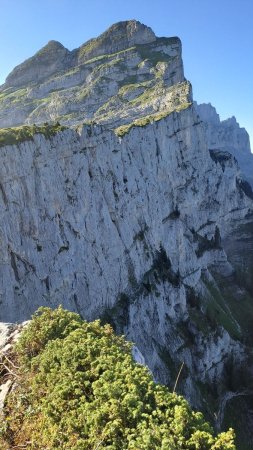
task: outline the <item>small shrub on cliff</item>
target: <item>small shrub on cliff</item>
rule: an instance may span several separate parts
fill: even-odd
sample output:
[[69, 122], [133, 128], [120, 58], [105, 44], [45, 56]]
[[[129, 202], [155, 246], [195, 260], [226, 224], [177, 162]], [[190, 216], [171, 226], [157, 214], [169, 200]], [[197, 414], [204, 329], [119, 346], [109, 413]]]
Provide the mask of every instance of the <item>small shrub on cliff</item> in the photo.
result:
[[100, 449], [117, 450], [131, 449], [136, 450], [235, 450], [232, 430], [215, 437], [209, 424], [205, 422], [201, 413], [193, 412], [186, 401], [163, 386], [155, 383], [147, 369], [135, 363], [131, 355], [131, 344], [126, 342], [123, 337], [116, 336], [109, 325], [101, 326], [99, 321], [89, 323], [82, 321], [78, 315], [59, 308], [53, 311], [48, 308], [42, 308], [35, 315], [23, 333], [16, 348], [17, 356], [20, 366], [17, 386], [8, 397], [5, 413], [5, 418], [7, 426], [3, 428], [0, 444], [1, 449], [24, 448], [28, 450], [38, 449], [57, 450], [96, 450]]

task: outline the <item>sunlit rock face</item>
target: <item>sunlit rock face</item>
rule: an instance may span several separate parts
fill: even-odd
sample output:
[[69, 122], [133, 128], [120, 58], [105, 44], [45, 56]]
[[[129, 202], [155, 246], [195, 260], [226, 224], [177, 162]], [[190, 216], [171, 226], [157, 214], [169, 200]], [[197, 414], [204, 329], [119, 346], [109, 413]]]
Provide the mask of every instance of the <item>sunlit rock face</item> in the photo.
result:
[[[179, 38], [157, 38], [149, 28], [133, 20], [114, 25], [98, 38], [71, 52], [55, 42], [51, 42], [39, 53], [12, 72], [0, 92], [0, 122], [1, 126], [57, 120], [70, 125], [80, 125], [47, 137], [38, 133], [26, 141], [19, 136], [16, 145], [9, 145], [0, 138], [0, 321], [7, 322], [27, 320], [40, 305], [55, 307], [60, 304], [90, 320], [100, 317], [105, 322], [110, 322], [118, 333], [123, 333], [136, 344], [139, 359], [149, 365], [155, 379], [173, 387], [180, 367], [184, 363], [177, 387], [197, 408], [201, 407], [217, 427], [229, 426], [239, 410], [248, 416], [252, 400], [245, 401], [245, 392], [251, 391], [252, 367], [252, 310], [253, 294], [250, 280], [252, 259], [245, 256], [252, 244], [253, 194], [238, 168], [243, 166], [238, 155], [249, 153], [247, 136], [233, 120], [223, 124], [212, 106], [193, 106], [190, 83], [184, 79]], [[33, 80], [32, 73], [36, 66], [36, 57], [41, 65], [47, 64], [49, 73], [42, 79], [40, 70]], [[253, 443], [250, 430], [244, 441]], [[56, 49], [48, 55], [48, 47]]]
[[92, 39], [77, 49], [70, 51], [63, 47], [59, 42], [51, 41], [33, 56], [14, 69], [7, 78], [5, 84], [0, 87], [0, 126], [5, 127], [27, 123], [32, 124], [59, 120], [62, 124], [75, 125], [89, 121], [106, 124], [111, 127], [152, 115], [158, 115], [186, 105], [189, 88], [184, 77], [181, 53], [181, 43], [179, 38], [157, 38], [150, 28], [137, 21], [133, 20], [115, 24], [97, 38]]
[[[202, 125], [191, 107], [179, 113], [172, 113], [167, 118], [144, 127], [134, 127], [121, 138], [100, 126], [84, 126], [79, 134], [73, 130], [67, 130], [49, 139], [37, 134], [33, 140], [2, 148], [0, 173], [2, 210], [1, 219], [2, 268], [3, 272], [1, 316], [8, 321], [15, 319], [22, 320], [42, 303], [69, 305], [90, 318], [113, 306], [121, 295], [133, 295], [137, 288], [138, 295], [153, 298], [152, 284], [159, 286], [160, 278], [155, 279], [155, 266], [172, 270], [167, 281], [171, 293], [171, 314], [181, 317], [185, 307], [185, 286], [193, 287], [200, 282], [202, 269], [217, 258], [226, 261], [216, 234], [225, 235], [231, 221], [243, 218], [251, 211], [252, 201], [238, 184], [238, 169], [232, 157], [225, 162], [225, 166], [211, 158], [207, 149]], [[162, 303], [158, 295], [156, 302]]]
[[241, 128], [237, 122], [235, 117], [232, 117], [226, 120], [221, 121], [220, 118], [215, 109], [211, 104], [203, 104], [197, 105], [195, 102], [195, 106], [198, 113], [205, 126], [208, 145], [209, 150], [217, 150], [226, 151], [232, 154], [237, 160], [243, 176], [251, 185], [253, 188], [253, 156], [251, 152], [249, 136], [247, 132], [244, 128]]

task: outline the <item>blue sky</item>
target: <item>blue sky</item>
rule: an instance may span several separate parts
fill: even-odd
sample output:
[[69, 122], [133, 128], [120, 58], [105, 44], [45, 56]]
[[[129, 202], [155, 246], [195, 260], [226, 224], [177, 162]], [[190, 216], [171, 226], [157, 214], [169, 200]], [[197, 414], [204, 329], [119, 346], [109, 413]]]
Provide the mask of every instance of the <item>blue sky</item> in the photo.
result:
[[235, 115], [240, 125], [245, 127], [250, 134], [253, 148], [253, 0], [58, 0], [0, 0], [1, 25], [0, 30], [0, 85], [12, 68], [33, 54], [51, 39], [57, 40], [70, 49], [76, 48], [90, 38], [98, 35], [115, 22], [134, 18], [151, 27], [158, 36], [179, 36], [182, 41], [185, 76], [192, 82], [194, 98], [199, 102], [211, 102], [216, 108], [222, 119]]

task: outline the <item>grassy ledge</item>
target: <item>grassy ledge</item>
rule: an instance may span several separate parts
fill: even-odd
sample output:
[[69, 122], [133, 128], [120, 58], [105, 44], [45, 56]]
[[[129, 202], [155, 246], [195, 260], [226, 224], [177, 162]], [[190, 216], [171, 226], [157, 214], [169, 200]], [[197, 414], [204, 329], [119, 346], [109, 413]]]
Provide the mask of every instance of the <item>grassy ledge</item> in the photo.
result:
[[66, 127], [57, 122], [54, 124], [50, 124], [46, 123], [40, 126], [36, 125], [32, 125], [30, 126], [26, 125], [17, 127], [7, 128], [0, 128], [0, 147], [3, 147], [7, 145], [14, 145], [28, 140], [32, 140], [35, 134], [43, 134], [47, 138], [49, 138], [57, 133], [66, 129]]
[[125, 125], [120, 126], [114, 130], [115, 134], [119, 137], [123, 137], [126, 134], [134, 127], [144, 127], [149, 124], [160, 120], [170, 115], [171, 113], [180, 111], [186, 109], [192, 105], [193, 104], [189, 102], [178, 105], [175, 109], [174, 107], [173, 110], [167, 110], [157, 113], [142, 117], [139, 119], [137, 119], [130, 123]]

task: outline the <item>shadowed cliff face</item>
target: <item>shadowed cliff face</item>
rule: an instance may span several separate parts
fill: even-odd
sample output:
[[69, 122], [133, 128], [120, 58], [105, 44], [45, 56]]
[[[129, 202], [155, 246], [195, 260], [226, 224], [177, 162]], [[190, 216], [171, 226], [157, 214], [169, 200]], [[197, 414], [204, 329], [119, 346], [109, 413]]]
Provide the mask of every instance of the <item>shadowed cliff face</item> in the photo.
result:
[[[99, 37], [70, 53], [58, 43], [51, 42], [35, 56], [14, 70], [0, 90], [0, 124], [44, 122], [57, 118], [63, 123], [78, 124], [89, 118], [100, 123], [90, 123], [56, 132], [57, 127], [33, 127], [15, 130], [0, 130], [0, 320], [5, 321], [21, 321], [28, 318], [40, 305], [53, 306], [60, 304], [79, 313], [87, 319], [100, 318], [135, 342], [157, 380], [173, 386], [180, 366], [185, 363], [177, 388], [197, 407], [201, 407], [218, 428], [226, 424], [235, 413], [239, 400], [241, 410], [250, 414], [251, 397], [245, 398], [245, 392], [251, 392], [252, 365], [251, 352], [252, 283], [251, 278], [252, 214], [253, 210], [252, 191], [241, 177], [236, 160], [225, 148], [210, 148], [206, 126], [192, 105], [191, 85], [184, 79], [179, 38], [157, 38], [150, 29], [133, 20], [115, 25]], [[31, 82], [32, 72], [47, 64], [50, 72], [44, 79], [34, 78]], [[252, 447], [252, 436], [250, 431], [243, 438]], [[246, 365], [248, 373], [243, 377], [240, 368]]]

